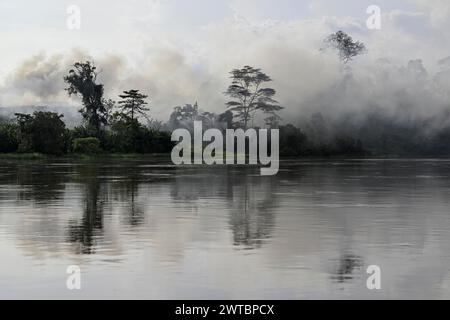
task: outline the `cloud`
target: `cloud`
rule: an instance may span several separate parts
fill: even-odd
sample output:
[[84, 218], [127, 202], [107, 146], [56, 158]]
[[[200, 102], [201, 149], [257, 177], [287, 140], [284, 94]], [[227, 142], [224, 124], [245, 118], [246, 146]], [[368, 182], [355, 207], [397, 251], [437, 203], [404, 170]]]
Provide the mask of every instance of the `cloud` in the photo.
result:
[[449, 25], [450, 9], [450, 2], [446, 0], [408, 0], [417, 6], [421, 10], [422, 10], [429, 16], [431, 24], [435, 27], [438, 28]]
[[[79, 106], [79, 99], [67, 97], [62, 79], [74, 62], [80, 60], [93, 60], [101, 71], [99, 79], [105, 86], [105, 96], [115, 99], [121, 91], [133, 88], [141, 90], [150, 96], [153, 117], [166, 120], [175, 106], [198, 101], [202, 109], [215, 112], [224, 112], [226, 99], [223, 94], [229, 82], [228, 72], [234, 68], [251, 65], [261, 68], [275, 80], [271, 85], [278, 91], [277, 98], [286, 109], [283, 113], [284, 118], [292, 121], [316, 111], [333, 112], [362, 110], [377, 105], [394, 113], [407, 102], [417, 114], [441, 110], [445, 105], [446, 70], [436, 62], [449, 55], [449, 43], [442, 40], [435, 30], [444, 20], [438, 18], [434, 8], [423, 1], [411, 1], [415, 6], [406, 10], [383, 11], [382, 31], [370, 31], [365, 26], [365, 10], [360, 17], [325, 15], [320, 16], [321, 9], [328, 1], [313, 1], [295, 5], [289, 0], [282, 1], [273, 15], [270, 10], [274, 5], [266, 1], [220, 1], [217, 9], [207, 2], [200, 1], [192, 9], [172, 0], [150, 1], [141, 6], [142, 2], [135, 0], [128, 6], [117, 3], [95, 23], [89, 22], [90, 14], [84, 17], [84, 37], [79, 49], [50, 48], [26, 59], [4, 77], [0, 90], [0, 106], [53, 104]], [[333, 52], [319, 53], [324, 37], [340, 28], [366, 43], [369, 53], [352, 63], [351, 73], [343, 69]], [[299, 18], [288, 10], [311, 10], [316, 12], [309, 18]], [[111, 32], [106, 34], [107, 25], [103, 25], [114, 13], [119, 15]], [[437, 2], [440, 10], [445, 13], [448, 7], [445, 2]], [[101, 13], [94, 8], [87, 13]]]
[[69, 51], [50, 55], [44, 52], [42, 52], [29, 58], [24, 61], [11, 73], [6, 78], [3, 85], [0, 88], [0, 105], [5, 106], [49, 105], [64, 105], [69, 104], [74, 105], [76, 102], [68, 97], [63, 79], [75, 61], [85, 61], [89, 60], [101, 65], [100, 74], [106, 85], [111, 85], [115, 83], [124, 67], [124, 62], [120, 56], [107, 54], [102, 56], [97, 60], [84, 50], [78, 49], [74, 49]]

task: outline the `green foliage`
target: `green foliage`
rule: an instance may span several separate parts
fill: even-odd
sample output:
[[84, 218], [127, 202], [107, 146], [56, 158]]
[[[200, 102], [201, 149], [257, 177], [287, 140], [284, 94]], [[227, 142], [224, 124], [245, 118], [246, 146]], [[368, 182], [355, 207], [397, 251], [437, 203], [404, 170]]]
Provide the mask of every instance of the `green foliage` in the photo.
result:
[[[136, 90], [125, 91], [118, 103], [121, 112], [114, 112], [116, 104], [113, 100], [103, 99], [103, 85], [97, 83], [97, 69], [91, 62], [76, 63], [64, 80], [68, 85], [68, 94], [82, 97], [83, 107], [81, 112], [85, 121], [84, 125], [67, 130], [60, 114], [49, 112], [36, 112], [32, 115], [28, 114], [17, 114], [17, 124], [0, 122], [0, 152], [42, 153], [56, 155], [71, 152], [94, 155], [104, 151], [108, 153], [136, 154], [153, 153], [170, 153], [174, 145], [169, 132], [162, 131], [163, 125], [159, 122], [150, 120], [146, 115], [147, 96]], [[280, 129], [280, 152], [282, 156], [321, 156], [344, 155], [367, 155], [360, 139], [361, 135], [346, 131], [340, 131], [350, 126], [345, 125], [332, 129], [322, 116], [314, 116], [305, 132], [292, 125], [280, 126], [281, 119], [277, 113], [282, 109], [274, 98], [276, 91], [263, 85], [273, 80], [260, 70], [246, 65], [243, 69], [236, 69], [231, 72], [232, 83], [225, 94], [232, 99], [227, 104], [228, 110], [220, 115], [200, 111], [197, 103], [175, 108], [167, 127], [186, 127], [192, 129], [193, 121], [202, 121], [204, 128], [213, 128], [228, 129], [242, 126], [246, 129], [257, 111], [263, 114], [266, 127]], [[354, 41], [346, 34], [339, 32], [327, 38], [329, 43], [339, 49], [343, 60], [347, 61], [363, 51], [365, 45]], [[378, 133], [371, 130], [374, 141], [378, 142], [384, 152], [389, 152], [407, 136], [411, 136], [412, 131], [396, 132], [387, 127]], [[450, 130], [434, 137], [430, 148], [439, 148], [447, 143]], [[144, 126], [138, 119], [142, 115], [146, 117], [149, 126]], [[374, 142], [363, 135], [366, 142]], [[363, 125], [359, 130], [364, 130]], [[417, 146], [411, 146], [412, 150]]]
[[18, 127], [16, 124], [4, 122], [0, 122], [0, 153], [5, 153], [16, 152], [18, 149], [18, 138], [17, 140], [18, 132]]
[[122, 100], [118, 102], [121, 106], [121, 110], [123, 114], [129, 117], [133, 120], [140, 115], [146, 117], [145, 112], [151, 110], [144, 106], [148, 104], [145, 100], [149, 96], [139, 93], [139, 90], [130, 90], [128, 91], [124, 91], [124, 94], [119, 96]]
[[174, 144], [171, 140], [171, 135], [170, 133], [165, 131], [150, 130], [146, 129], [148, 130], [148, 134], [151, 138], [150, 149], [150, 153], [171, 153], [172, 150], [174, 146]]
[[286, 157], [296, 157], [309, 154], [311, 153], [310, 147], [311, 147], [306, 135], [298, 128], [294, 127], [294, 126], [290, 124], [279, 128], [280, 132], [280, 155]]
[[135, 149], [141, 149], [143, 143], [141, 133], [141, 126], [137, 119], [132, 119], [126, 115], [116, 112], [112, 117], [110, 124], [110, 129], [106, 140], [108, 145], [106, 149], [116, 152], [124, 153], [133, 152], [139, 152]]
[[71, 139], [72, 141], [78, 138], [87, 138], [92, 136], [92, 131], [91, 131], [87, 128], [84, 126], [76, 126], [78, 127], [74, 127], [70, 132]]
[[226, 129], [230, 129], [233, 128], [233, 117], [234, 119], [233, 113], [229, 110], [226, 111], [218, 116], [218, 120], [220, 123], [224, 123]]
[[342, 31], [337, 32], [332, 34], [327, 37], [324, 41], [327, 46], [337, 50], [339, 54], [339, 57], [342, 62], [347, 63], [357, 56], [365, 52], [366, 52], [366, 47], [362, 42], [358, 41], [354, 41], [351, 36]]
[[227, 102], [228, 110], [234, 112], [244, 129], [247, 129], [249, 121], [251, 120], [255, 112], [260, 111], [267, 113], [274, 113], [284, 108], [277, 104], [278, 102], [272, 98], [276, 93], [275, 89], [262, 87], [263, 83], [272, 82], [271, 78], [260, 70], [246, 65], [243, 69], [235, 69], [230, 72], [232, 81], [225, 94], [234, 100]]
[[97, 154], [101, 152], [100, 144], [100, 140], [96, 138], [92, 137], [87, 137], [89, 138], [77, 138], [73, 140], [73, 151], [74, 153], [85, 154]]
[[22, 114], [16, 113], [15, 115], [17, 119], [17, 123], [19, 127], [17, 136], [19, 145], [18, 146], [18, 151], [24, 153], [33, 152], [32, 138], [34, 133], [33, 116], [28, 114]]
[[122, 153], [169, 153], [173, 146], [171, 139], [171, 134], [145, 127], [136, 119], [132, 119], [126, 115], [119, 113], [113, 115], [109, 130], [106, 139], [106, 149], [111, 152]]
[[34, 112], [33, 115], [25, 114], [16, 114], [18, 125], [18, 139], [19, 143], [18, 150], [20, 152], [35, 152], [53, 155], [61, 155], [67, 151], [67, 147], [66, 143], [67, 139], [67, 133], [64, 122], [62, 120], [63, 116], [56, 113], [48, 112]]
[[64, 77], [64, 81], [70, 86], [66, 89], [69, 95], [78, 95], [82, 97], [83, 107], [80, 111], [88, 127], [95, 131], [96, 136], [100, 136], [101, 127], [107, 125], [108, 114], [107, 101], [103, 100], [104, 88], [102, 84], [97, 84], [97, 74], [96, 67], [89, 61], [82, 63], [78, 62], [74, 64], [74, 69], [70, 70], [68, 75]]
[[334, 148], [335, 149], [331, 152], [336, 155], [353, 155], [360, 156], [367, 155], [367, 151], [363, 148], [363, 144], [361, 140], [348, 136], [344, 135], [340, 135], [335, 138]]
[[[186, 104], [182, 107], [177, 106], [172, 113], [168, 124], [170, 128], [185, 128], [189, 130], [193, 130], [195, 120], [203, 123], [203, 128], [217, 128], [217, 123], [219, 120], [219, 116], [214, 113], [208, 112], [203, 112], [199, 110], [197, 101], [194, 105], [190, 104]], [[233, 118], [233, 114], [230, 110], [231, 118]]]
[[362, 141], [346, 135], [339, 135], [328, 141], [312, 141], [308, 135], [300, 129], [290, 124], [279, 127], [280, 133], [280, 155], [284, 157], [292, 157], [311, 156], [318, 157], [341, 156], [364, 156], [369, 154], [367, 150], [363, 147]]
[[199, 115], [198, 105], [196, 102], [194, 105], [188, 104], [182, 107], [179, 106], [175, 107], [170, 117], [170, 121], [174, 124], [178, 124], [183, 121], [196, 121]]

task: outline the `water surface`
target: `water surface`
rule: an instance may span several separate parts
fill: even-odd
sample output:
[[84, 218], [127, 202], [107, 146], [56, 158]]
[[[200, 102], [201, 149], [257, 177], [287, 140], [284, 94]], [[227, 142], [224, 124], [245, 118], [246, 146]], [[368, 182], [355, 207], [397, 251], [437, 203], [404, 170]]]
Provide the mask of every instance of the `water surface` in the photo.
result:
[[[389, 160], [283, 161], [279, 175], [272, 177], [260, 177], [258, 167], [174, 167], [167, 160], [144, 159], [80, 162], [65, 160], [38, 162], [0, 161], [0, 298], [54, 298], [71, 299], [94, 298], [183, 299], [337, 299], [450, 298], [450, 160]], [[79, 265], [82, 271], [82, 291], [71, 291], [66, 288], [66, 270], [69, 265]], [[366, 288], [367, 268], [371, 265], [379, 265], [382, 271], [382, 291], [371, 291]]]

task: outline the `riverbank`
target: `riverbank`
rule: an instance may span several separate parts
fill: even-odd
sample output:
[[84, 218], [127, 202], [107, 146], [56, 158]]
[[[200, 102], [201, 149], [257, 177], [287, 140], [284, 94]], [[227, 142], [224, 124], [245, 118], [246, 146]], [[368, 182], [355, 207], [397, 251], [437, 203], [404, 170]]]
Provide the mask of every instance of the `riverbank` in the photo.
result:
[[134, 159], [151, 157], [156, 158], [171, 157], [167, 154], [133, 154], [104, 153], [92, 155], [84, 154], [67, 154], [62, 156], [48, 155], [43, 154], [39, 153], [0, 153], [0, 160], [38, 160], [61, 159], [91, 160], [114, 159]]
[[[49, 155], [38, 153], [0, 153], [0, 160], [37, 160], [66, 159], [73, 160], [90, 160], [133, 159], [153, 158], [154, 159], [170, 159], [170, 154], [163, 154], [159, 153], [155, 154], [143, 154], [131, 153], [127, 154], [121, 153], [111, 153], [89, 154], [66, 154], [61, 156]], [[329, 156], [311, 156], [289, 157], [285, 157], [281, 156], [280, 159], [285, 161], [302, 159], [305, 160], [362, 160], [391, 160], [400, 159], [398, 160], [415, 159], [423, 160], [432, 159], [450, 159], [450, 155], [446, 156], [420, 155], [396, 155], [377, 155], [359, 156], [351, 155]]]

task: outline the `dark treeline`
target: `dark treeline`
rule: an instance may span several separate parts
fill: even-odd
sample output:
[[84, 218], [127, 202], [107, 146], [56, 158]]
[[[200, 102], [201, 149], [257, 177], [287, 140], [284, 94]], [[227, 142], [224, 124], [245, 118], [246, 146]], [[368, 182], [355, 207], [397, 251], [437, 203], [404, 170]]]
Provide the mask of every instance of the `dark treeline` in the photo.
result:
[[[301, 128], [291, 125], [277, 125], [280, 132], [280, 154], [285, 157], [314, 156], [362, 156], [366, 155], [381, 156], [450, 156], [450, 111], [424, 119], [401, 120], [385, 114], [380, 110], [374, 110], [370, 112], [362, 112], [363, 116], [356, 114], [343, 114], [336, 119], [331, 119], [319, 112], [302, 121]], [[53, 154], [62, 154], [74, 152], [85, 153], [111, 152], [116, 153], [163, 153], [170, 152], [173, 146], [170, 140], [171, 129], [182, 127], [189, 129], [193, 127], [193, 121], [202, 121], [204, 129], [215, 127], [222, 129], [234, 128], [232, 121], [227, 122], [228, 113], [219, 115], [201, 112], [194, 104], [175, 109], [169, 121], [163, 123], [152, 120], [144, 124], [135, 122], [131, 125], [123, 121], [112, 120], [106, 130], [102, 131], [100, 138], [91, 138], [90, 132], [83, 126], [67, 129], [64, 123], [64, 118], [52, 112], [39, 111], [32, 115], [18, 115], [16, 119], [0, 119], [0, 153], [21, 152], [35, 152]], [[440, 119], [444, 124], [436, 127], [436, 118]]]
[[107, 129], [100, 131], [97, 135], [93, 136], [89, 129], [84, 126], [67, 129], [63, 119], [63, 115], [51, 112], [38, 111], [31, 114], [16, 114], [17, 121], [0, 121], [0, 153], [10, 153], [14, 152], [25, 153], [30, 153], [34, 152], [51, 155], [63, 155], [69, 153], [92, 154], [99, 154], [104, 152], [113, 153], [169, 153], [172, 148], [170, 133], [153, 129], [143, 125], [136, 121], [120, 120], [111, 120]]
[[[175, 107], [167, 123], [150, 118], [151, 109], [148, 95], [134, 89], [126, 90], [115, 100], [104, 98], [104, 87], [97, 79], [98, 73], [94, 63], [88, 62], [77, 62], [64, 78], [68, 95], [80, 97], [83, 106], [79, 111], [83, 120], [81, 125], [70, 128], [66, 127], [63, 114], [45, 111], [37, 111], [32, 114], [15, 113], [15, 119], [0, 119], [0, 153], [19, 152], [23, 153], [36, 152], [46, 154], [61, 155], [69, 153], [94, 154], [103, 153], [168, 153], [172, 150], [171, 131], [178, 128], [193, 129], [194, 121], [202, 121], [204, 129], [217, 128], [221, 130], [259, 128], [255, 121], [257, 117], [264, 120], [263, 128], [280, 129], [280, 155], [286, 157], [313, 156], [358, 156], [377, 155], [384, 156], [413, 155], [450, 155], [450, 125], [434, 126], [434, 119], [402, 121], [385, 115], [379, 109], [365, 114], [362, 120], [359, 114], [341, 114], [330, 119], [318, 112], [300, 124], [300, 128], [290, 124], [283, 125], [279, 112], [282, 108], [275, 99], [276, 91], [267, 85], [273, 80], [259, 69], [248, 66], [230, 71], [231, 84], [224, 93], [229, 100], [223, 113], [217, 114], [200, 110], [198, 103]], [[344, 68], [357, 56], [367, 51], [364, 44], [339, 31], [326, 38], [323, 50], [332, 49], [337, 52]], [[440, 119], [450, 119], [449, 114], [442, 114]]]
[[71, 129], [67, 128], [63, 120], [63, 115], [52, 112], [37, 111], [32, 114], [25, 114], [15, 113], [16, 121], [1, 121], [0, 126], [0, 152], [36, 152], [45, 154], [60, 155], [68, 153], [96, 154], [101, 152], [118, 153], [168, 153], [172, 148], [171, 136], [169, 132], [143, 125], [139, 118], [147, 116], [145, 112], [149, 110], [146, 106], [148, 97], [137, 90], [124, 91], [118, 103], [112, 100], [108, 100], [103, 97], [103, 85], [98, 83], [96, 68], [90, 61], [83, 63], [75, 63], [74, 67], [63, 80], [68, 84], [67, 91], [69, 95], [78, 95], [82, 100], [83, 107], [79, 110], [84, 120], [82, 125]]
[[260, 70], [249, 66], [231, 71], [231, 83], [224, 95], [230, 98], [225, 113], [217, 114], [200, 110], [197, 103], [174, 108], [169, 120], [165, 123], [149, 118], [148, 96], [135, 89], [122, 92], [119, 102], [103, 98], [104, 86], [97, 82], [97, 69], [91, 62], [76, 63], [63, 80], [68, 84], [67, 91], [69, 95], [75, 95], [81, 98], [83, 107], [79, 111], [83, 118], [83, 125], [68, 129], [61, 114], [45, 111], [36, 111], [32, 114], [15, 113], [15, 120], [0, 121], [0, 153], [16, 152], [25, 153], [36, 152], [45, 154], [60, 155], [71, 153], [89, 154], [110, 153], [169, 153], [175, 144], [171, 141], [171, 130], [178, 128], [192, 129], [195, 121], [201, 121], [204, 128], [234, 129], [241, 128], [245, 130], [251, 127], [258, 129], [254, 124], [255, 114], [264, 115], [265, 127], [271, 129], [280, 129], [281, 137], [281, 155], [286, 156], [315, 155], [319, 156], [336, 155], [366, 155], [361, 143], [349, 137], [342, 137], [331, 143], [322, 144], [314, 144], [304, 132], [292, 125], [280, 126], [281, 117], [277, 113], [283, 109], [274, 98], [276, 91], [265, 85], [273, 80]]

